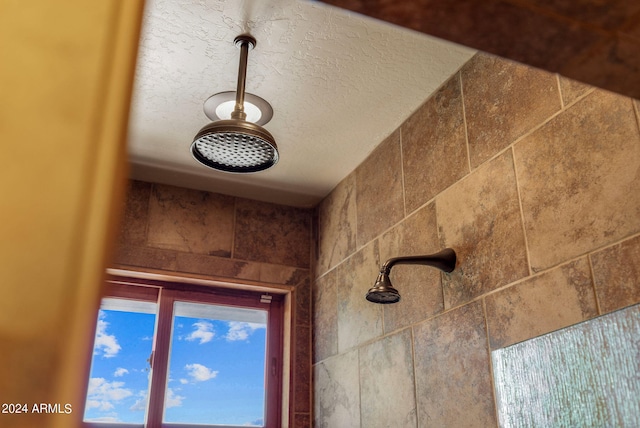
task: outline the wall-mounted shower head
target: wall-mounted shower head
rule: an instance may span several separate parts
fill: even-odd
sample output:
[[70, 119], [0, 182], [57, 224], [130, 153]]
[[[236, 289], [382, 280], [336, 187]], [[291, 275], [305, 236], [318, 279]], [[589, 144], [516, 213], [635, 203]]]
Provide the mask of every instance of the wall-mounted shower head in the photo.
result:
[[388, 273], [381, 271], [378, 276], [374, 285], [368, 292], [366, 296], [366, 299], [374, 303], [379, 303], [384, 304], [395, 303], [400, 300], [400, 294], [392, 285]]
[[435, 267], [445, 272], [449, 273], [454, 270], [456, 263], [456, 254], [453, 249], [447, 248], [435, 254], [420, 256], [412, 256], [392, 258], [386, 261], [382, 266], [379, 274], [373, 287], [369, 289], [365, 297], [369, 302], [384, 304], [396, 303], [400, 301], [400, 294], [392, 285], [389, 276], [392, 267], [397, 264], [420, 264]]
[[274, 137], [265, 129], [254, 123], [247, 121], [244, 106], [247, 60], [249, 49], [256, 45], [256, 39], [247, 34], [236, 37], [234, 42], [241, 50], [235, 108], [231, 115], [231, 119], [219, 120], [212, 122], [201, 129], [195, 137], [191, 146], [192, 155], [199, 162], [208, 167], [225, 172], [246, 173], [262, 171], [276, 164], [279, 158], [278, 150]]

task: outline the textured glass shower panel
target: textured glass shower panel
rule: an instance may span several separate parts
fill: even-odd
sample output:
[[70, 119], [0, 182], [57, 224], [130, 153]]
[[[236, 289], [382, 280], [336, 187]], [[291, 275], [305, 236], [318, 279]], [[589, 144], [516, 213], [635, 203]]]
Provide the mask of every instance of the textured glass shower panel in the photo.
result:
[[492, 352], [498, 414], [501, 427], [640, 427], [640, 304], [579, 324]]

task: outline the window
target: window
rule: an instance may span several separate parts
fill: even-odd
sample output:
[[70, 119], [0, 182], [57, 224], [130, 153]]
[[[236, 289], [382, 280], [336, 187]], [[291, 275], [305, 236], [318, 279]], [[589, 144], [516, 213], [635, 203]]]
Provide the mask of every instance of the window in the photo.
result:
[[127, 279], [109, 281], [107, 296], [102, 301], [98, 317], [83, 421], [87, 427], [236, 427], [240, 426], [275, 427], [280, 425], [282, 385], [282, 357], [283, 296], [243, 290], [215, 289], [182, 284]]

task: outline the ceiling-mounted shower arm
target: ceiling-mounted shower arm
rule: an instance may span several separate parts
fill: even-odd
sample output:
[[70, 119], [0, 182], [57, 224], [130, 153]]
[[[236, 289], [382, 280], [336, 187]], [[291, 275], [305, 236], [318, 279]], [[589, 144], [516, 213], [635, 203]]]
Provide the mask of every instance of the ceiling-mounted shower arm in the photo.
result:
[[392, 267], [397, 264], [414, 264], [425, 265], [437, 268], [445, 272], [449, 273], [454, 270], [456, 262], [456, 254], [454, 250], [449, 248], [447, 248], [435, 254], [428, 255], [412, 256], [398, 257], [389, 259], [381, 266], [380, 273], [388, 275]]
[[247, 69], [248, 51], [256, 46], [256, 39], [247, 34], [242, 34], [244, 35], [237, 36], [234, 40], [235, 45], [240, 47], [240, 56], [236, 97], [236, 101], [234, 110], [231, 114], [231, 118], [233, 119], [246, 120], [246, 114], [244, 111], [244, 101]]

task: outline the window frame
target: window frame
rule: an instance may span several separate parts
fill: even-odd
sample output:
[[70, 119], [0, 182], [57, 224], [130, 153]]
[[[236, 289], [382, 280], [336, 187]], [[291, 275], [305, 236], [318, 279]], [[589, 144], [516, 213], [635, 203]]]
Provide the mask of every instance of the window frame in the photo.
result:
[[[145, 424], [139, 424], [90, 422], [82, 421], [82, 426], [88, 428], [142, 428], [146, 427], [181, 428], [204, 428], [208, 425], [196, 424], [163, 423], [164, 401], [168, 375], [174, 302], [189, 302], [263, 310], [267, 312], [267, 333], [265, 363], [265, 413], [264, 427], [278, 427], [282, 426], [285, 376], [287, 360], [284, 351], [286, 338], [285, 337], [286, 290], [262, 288], [251, 290], [246, 287], [238, 288], [188, 283], [163, 279], [155, 279], [109, 275], [101, 298], [116, 298], [155, 302], [158, 306], [151, 361], [151, 379], [149, 389], [149, 398]], [[261, 298], [266, 295], [270, 296], [270, 301], [266, 302]], [[227, 428], [227, 425], [212, 425], [217, 428]]]

